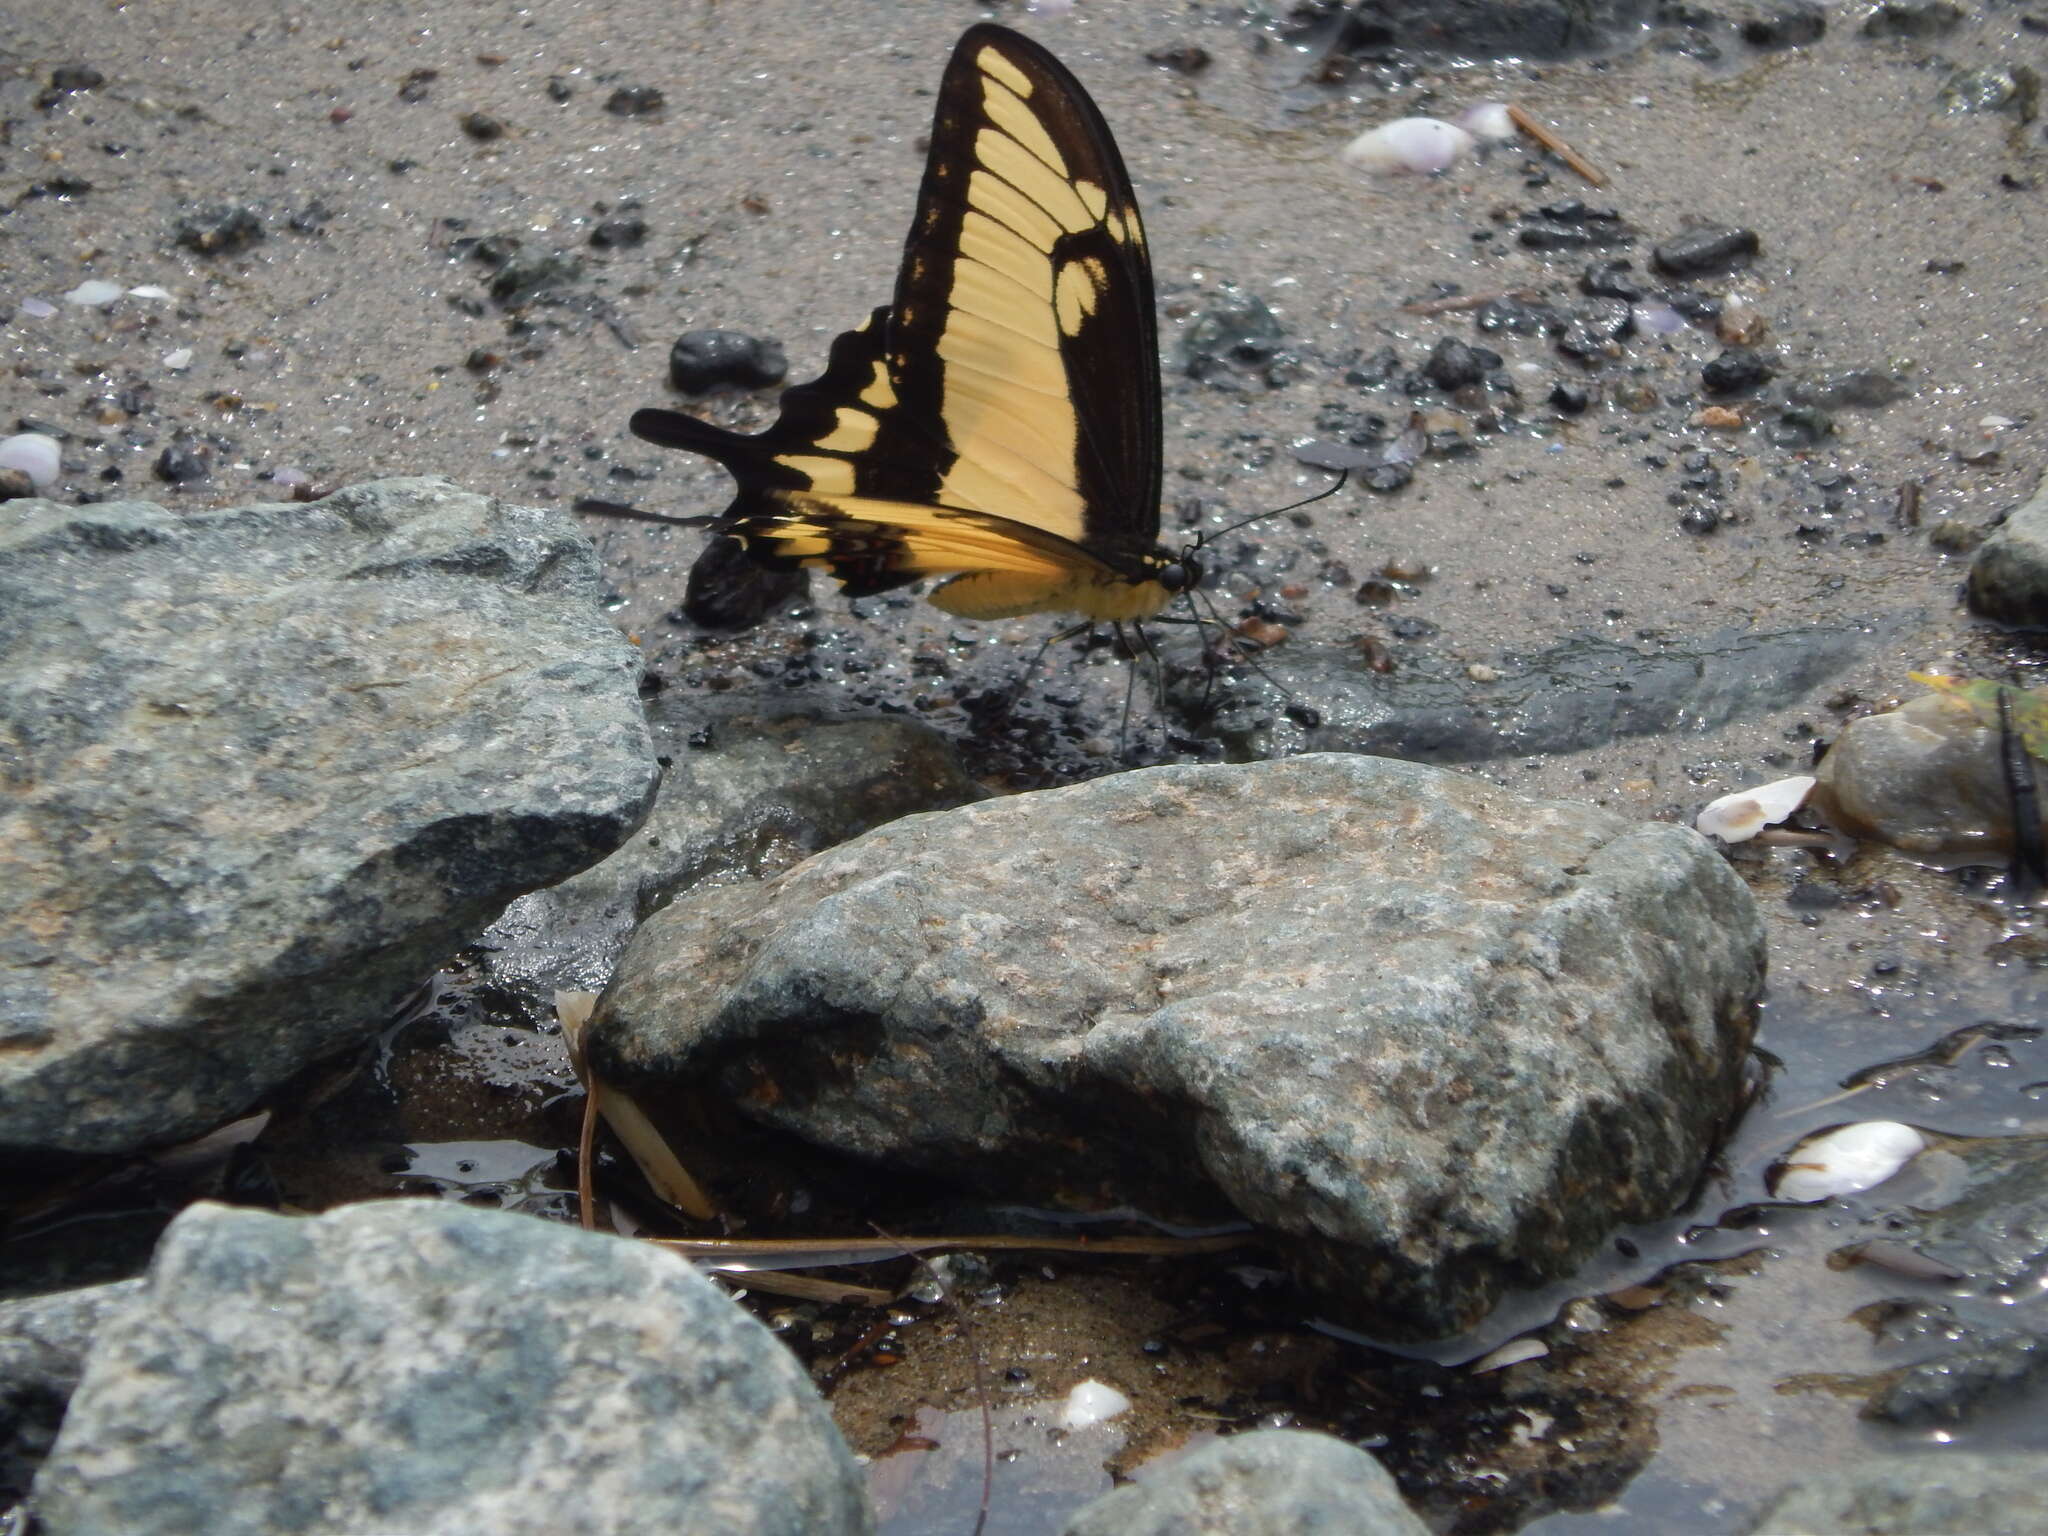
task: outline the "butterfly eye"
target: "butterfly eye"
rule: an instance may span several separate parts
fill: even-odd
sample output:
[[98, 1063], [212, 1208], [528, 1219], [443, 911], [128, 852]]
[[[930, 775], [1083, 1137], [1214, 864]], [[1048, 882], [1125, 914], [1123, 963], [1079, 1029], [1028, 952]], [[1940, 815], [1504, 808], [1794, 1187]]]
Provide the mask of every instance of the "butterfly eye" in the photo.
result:
[[1176, 560], [1163, 566], [1156, 577], [1159, 583], [1167, 592], [1174, 594], [1200, 587], [1203, 575], [1201, 564], [1191, 555], [1183, 555]]

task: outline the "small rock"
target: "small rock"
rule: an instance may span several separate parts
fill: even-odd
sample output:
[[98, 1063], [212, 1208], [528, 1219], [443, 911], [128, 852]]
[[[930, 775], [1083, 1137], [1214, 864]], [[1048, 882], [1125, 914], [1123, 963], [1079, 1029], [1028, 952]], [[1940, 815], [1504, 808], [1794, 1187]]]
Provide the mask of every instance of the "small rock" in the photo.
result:
[[1681, 531], [1698, 536], [1712, 534], [1718, 529], [1722, 521], [1720, 513], [1713, 507], [1705, 505], [1695, 505], [1685, 509], [1677, 520]]
[[1709, 406], [1701, 409], [1693, 419], [1697, 425], [1714, 430], [1739, 430], [1744, 424], [1744, 419], [1740, 411], [1726, 406]]
[[1872, 38], [1897, 38], [1926, 39], [1951, 33], [1965, 18], [1966, 12], [1948, 0], [1882, 0], [1866, 18], [1861, 28], [1862, 35]]
[[1444, 337], [1437, 342], [1422, 367], [1422, 374], [1440, 389], [1450, 391], [1482, 382], [1491, 369], [1499, 367], [1502, 361], [1499, 354], [1473, 347], [1452, 337]]
[[173, 232], [179, 245], [202, 254], [230, 254], [244, 250], [265, 238], [265, 229], [259, 216], [250, 207], [217, 205], [177, 221]]
[[1833, 435], [1834, 423], [1829, 414], [1813, 406], [1788, 406], [1778, 412], [1770, 428], [1770, 439], [1776, 446], [1792, 448], [1811, 446]]
[[669, 378], [674, 387], [687, 394], [702, 394], [721, 387], [756, 389], [774, 387], [787, 376], [787, 362], [781, 343], [728, 330], [700, 330], [682, 334], [671, 347], [669, 358]]
[[1060, 1536], [1180, 1536], [1228, 1532], [1232, 1536], [1307, 1536], [1315, 1531], [1357, 1536], [1428, 1536], [1429, 1527], [1406, 1507], [1391, 1476], [1368, 1454], [1330, 1435], [1278, 1428], [1233, 1435], [1187, 1453], [1087, 1505], [1064, 1526]]
[[1381, 463], [1366, 470], [1360, 480], [1366, 489], [1381, 494], [1390, 494], [1407, 486], [1414, 478], [1413, 467], [1407, 463]]
[[1829, 370], [1797, 379], [1788, 390], [1788, 398], [1798, 404], [1830, 409], [1847, 407], [1876, 409], [1888, 406], [1911, 396], [1913, 387], [1906, 378], [1888, 368], [1852, 367]]
[[1565, 415], [1575, 416], [1583, 413], [1589, 406], [1592, 394], [1584, 384], [1560, 380], [1554, 383], [1547, 397], [1549, 403]]
[[521, 309], [544, 293], [574, 285], [583, 275], [583, 262], [573, 254], [552, 252], [521, 253], [509, 256], [490, 276], [487, 287], [492, 298], [505, 309]]
[[616, 88], [606, 100], [605, 109], [608, 113], [623, 117], [648, 116], [662, 111], [665, 106], [665, 96], [658, 88], [644, 85]]
[[1726, 346], [1752, 347], [1768, 333], [1768, 321], [1759, 310], [1739, 299], [1730, 299], [1725, 301], [1714, 323], [1716, 335]]
[[2024, 628], [2048, 628], [2048, 480], [2044, 480], [2029, 501], [2013, 511], [1983, 543], [1972, 564], [1967, 592], [1969, 606], [1975, 613], [1998, 622]]
[[1944, 692], [1916, 697], [1896, 711], [1865, 716], [1848, 723], [1818, 767], [1811, 803], [1830, 825], [1855, 838], [1886, 843], [1916, 857], [1959, 863], [1997, 864], [2009, 855], [2012, 836], [2010, 797], [2003, 777], [1996, 724]]
[[1702, 384], [1710, 395], [1728, 395], [1752, 390], [1768, 380], [1772, 371], [1769, 363], [1763, 355], [1749, 349], [1728, 349], [1701, 367]]
[[490, 142], [503, 138], [507, 131], [507, 126], [503, 120], [485, 112], [472, 111], [462, 114], [459, 120], [459, 126], [466, 135], [480, 142]]
[[54, 1442], [65, 1408], [83, 1373], [86, 1355], [101, 1324], [133, 1300], [142, 1282], [129, 1280], [0, 1302], [0, 1506], [26, 1496], [34, 1473]]
[[1257, 295], [1227, 287], [1184, 328], [1179, 342], [1185, 373], [1191, 378], [1223, 382], [1246, 372], [1265, 368], [1278, 354], [1285, 331], [1266, 303]]
[[1212, 61], [1209, 52], [1198, 45], [1184, 43], [1147, 52], [1145, 56], [1148, 62], [1181, 74], [1192, 76], [1205, 70]]
[[100, 71], [86, 64], [67, 64], [53, 69], [47, 86], [36, 97], [36, 107], [47, 111], [72, 94], [95, 89], [104, 84], [105, 78]]
[[545, 90], [550, 100], [558, 105], [570, 101], [574, 94], [574, 89], [565, 77], [558, 75], [550, 75], [547, 80]]
[[206, 479], [210, 474], [210, 448], [189, 439], [179, 439], [164, 448], [153, 463], [153, 470], [158, 478], [170, 484], [183, 485]]
[[0, 502], [12, 501], [34, 496], [38, 489], [26, 471], [10, 466], [0, 466]]
[[1631, 305], [1617, 298], [1594, 298], [1575, 303], [1568, 312], [1567, 324], [1556, 342], [1557, 349], [1566, 355], [1582, 360], [1613, 355], [1620, 341], [1635, 332], [1635, 320]]
[[2039, 76], [2030, 68], [2023, 65], [2007, 69], [1991, 67], [1959, 70], [1946, 81], [1938, 95], [1938, 105], [1947, 114], [1986, 113], [2011, 113], [2023, 123], [2030, 123], [2035, 117], [2039, 94]]
[[593, 227], [589, 236], [589, 245], [598, 249], [632, 248], [641, 244], [646, 240], [649, 227], [645, 219], [637, 215], [622, 215], [604, 220]]
[[1516, 227], [1518, 242], [1526, 248], [1547, 251], [1601, 248], [1633, 243], [1637, 233], [1612, 209], [1590, 208], [1578, 199], [1567, 199], [1540, 207], [1535, 216], [1524, 218]]
[[1588, 296], [1618, 299], [1632, 304], [1644, 296], [1645, 289], [1633, 272], [1633, 263], [1624, 259], [1611, 259], [1592, 264], [1583, 271], [1578, 282], [1581, 291]]
[[1809, 45], [1819, 40], [1826, 30], [1826, 9], [1816, 0], [1766, 0], [1763, 4], [1746, 3], [1738, 9], [1739, 32], [1745, 43], [1762, 50], [1776, 50]]
[[1658, 269], [1670, 275], [1684, 277], [1721, 273], [1745, 264], [1760, 251], [1760, 239], [1754, 231], [1737, 227], [1707, 226], [1688, 231], [1656, 246], [1653, 251], [1653, 259]]

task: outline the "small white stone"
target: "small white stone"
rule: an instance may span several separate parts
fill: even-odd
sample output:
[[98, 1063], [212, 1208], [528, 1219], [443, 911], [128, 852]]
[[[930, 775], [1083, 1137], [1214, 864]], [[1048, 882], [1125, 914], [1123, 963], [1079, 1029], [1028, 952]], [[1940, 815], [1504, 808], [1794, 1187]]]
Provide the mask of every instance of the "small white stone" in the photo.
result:
[[1684, 316], [1670, 305], [1659, 303], [1636, 304], [1632, 309], [1632, 316], [1638, 329], [1647, 335], [1671, 335], [1684, 328], [1686, 322]]
[[127, 289], [128, 294], [133, 297], [155, 300], [171, 300], [172, 293], [158, 285], [143, 285]]
[[1546, 1343], [1532, 1334], [1511, 1340], [1471, 1364], [1470, 1369], [1475, 1374], [1502, 1369], [1511, 1365], [1547, 1356], [1549, 1350]]
[[124, 291], [119, 284], [96, 279], [85, 281], [62, 296], [67, 303], [88, 307], [104, 308], [122, 297]]
[[190, 367], [194, 354], [191, 348], [180, 348], [165, 354], [161, 362], [165, 368], [172, 371], [181, 371]]
[[1443, 171], [1476, 147], [1473, 135], [1454, 124], [1427, 117], [1412, 117], [1395, 120], [1358, 136], [1341, 153], [1346, 163], [1376, 174], [1433, 174]]
[[1482, 142], [1503, 142], [1517, 138], [1519, 131], [1505, 103], [1491, 102], [1469, 107], [1459, 114], [1454, 123]]
[[22, 433], [0, 440], [0, 467], [21, 470], [37, 490], [44, 490], [56, 482], [61, 472], [61, 449], [56, 439], [40, 433]]
[[1118, 1390], [1104, 1383], [1091, 1379], [1077, 1384], [1069, 1394], [1060, 1411], [1060, 1426], [1069, 1430], [1077, 1430], [1118, 1417], [1132, 1407], [1131, 1401]]
[[1774, 1170], [1770, 1183], [1773, 1197], [1790, 1202], [1814, 1202], [1836, 1195], [1857, 1193], [1883, 1183], [1928, 1146], [1926, 1137], [1915, 1128], [1899, 1122], [1875, 1121], [1849, 1124], [1801, 1141]]
[[1696, 817], [1695, 826], [1701, 832], [1731, 843], [1750, 839], [1765, 827], [1783, 821], [1801, 806], [1817, 781], [1813, 775], [1799, 775], [1720, 797], [1708, 804]]
[[21, 313], [32, 318], [47, 318], [57, 313], [56, 306], [41, 298], [29, 297], [22, 300], [19, 307]]

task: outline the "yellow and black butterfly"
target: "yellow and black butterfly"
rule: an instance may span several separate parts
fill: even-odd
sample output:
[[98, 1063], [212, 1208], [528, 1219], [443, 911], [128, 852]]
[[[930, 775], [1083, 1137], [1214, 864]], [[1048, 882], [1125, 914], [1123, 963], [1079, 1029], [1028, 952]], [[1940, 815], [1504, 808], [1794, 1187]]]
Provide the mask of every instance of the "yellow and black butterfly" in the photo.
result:
[[1149, 618], [1202, 580], [1193, 551], [1173, 553], [1158, 544], [1162, 467], [1161, 397], [1152, 275], [1138, 209], [1120, 153], [1100, 112], [1075, 77], [1040, 45], [999, 25], [977, 24], [960, 38], [940, 85], [928, 161], [893, 300], [834, 343], [823, 375], [783, 393], [778, 421], [760, 435], [739, 435], [668, 409], [637, 410], [629, 426], [642, 439], [717, 459], [734, 475], [739, 491], [723, 514], [703, 521], [769, 569], [823, 568], [853, 597], [881, 593], [927, 577], [946, 577], [928, 596], [944, 612], [981, 620], [1052, 611], [1112, 622]]

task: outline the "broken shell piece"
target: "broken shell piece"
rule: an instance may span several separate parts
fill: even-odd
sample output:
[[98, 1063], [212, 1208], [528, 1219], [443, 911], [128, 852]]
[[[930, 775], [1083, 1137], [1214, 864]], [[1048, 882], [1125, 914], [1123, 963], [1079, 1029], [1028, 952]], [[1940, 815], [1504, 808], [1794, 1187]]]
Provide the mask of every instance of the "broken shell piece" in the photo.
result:
[[1341, 153], [1346, 163], [1377, 174], [1434, 174], [1445, 170], [1475, 147], [1474, 136], [1454, 124], [1427, 117], [1409, 117], [1385, 124], [1358, 136]]
[[1695, 826], [1701, 832], [1731, 843], [1749, 840], [1765, 827], [1783, 821], [1801, 806], [1816, 783], [1815, 776], [1799, 775], [1776, 781], [1747, 790], [1723, 796], [1709, 803], [1696, 817]]
[[42, 433], [22, 433], [0, 440], [0, 467], [16, 469], [25, 474], [37, 491], [45, 490], [55, 483], [61, 474], [61, 447], [56, 439]]
[[1468, 107], [1455, 118], [1455, 124], [1483, 142], [1503, 142], [1518, 137], [1519, 132], [1505, 103], [1491, 102]]
[[1473, 1363], [1469, 1368], [1474, 1374], [1495, 1371], [1512, 1365], [1547, 1356], [1550, 1352], [1546, 1342], [1533, 1335], [1527, 1335], [1508, 1341]]
[[122, 296], [125, 290], [118, 284], [96, 279], [88, 279], [63, 295], [65, 302], [85, 307], [102, 308], [112, 304]]
[[1768, 1181], [1774, 1198], [1791, 1202], [1814, 1202], [1834, 1196], [1861, 1192], [1885, 1182], [1928, 1146], [1927, 1138], [1914, 1127], [1899, 1122], [1873, 1121], [1849, 1124], [1812, 1136], [1798, 1144], [1773, 1171]]
[[1072, 1389], [1060, 1411], [1059, 1424], [1064, 1429], [1077, 1430], [1117, 1417], [1129, 1410], [1132, 1405], [1130, 1399], [1113, 1387], [1090, 1378], [1078, 1384]]

